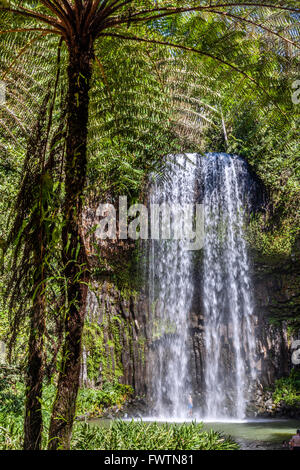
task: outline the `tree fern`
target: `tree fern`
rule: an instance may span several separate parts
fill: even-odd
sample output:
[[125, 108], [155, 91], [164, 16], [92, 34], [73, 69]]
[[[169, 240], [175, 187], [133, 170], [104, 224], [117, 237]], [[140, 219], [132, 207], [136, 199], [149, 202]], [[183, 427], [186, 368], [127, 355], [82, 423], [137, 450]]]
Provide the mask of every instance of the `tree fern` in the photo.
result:
[[[100, 159], [106, 182], [117, 170], [116, 157], [120, 156], [120, 166], [128, 173], [124, 181], [131, 181], [129, 191], [133, 198], [137, 190], [134, 183], [141, 169], [151, 170], [169, 142], [176, 148], [178, 142], [199, 143], [198, 134], [209, 124], [223, 125], [232, 119], [234, 107], [252, 103], [257, 109], [258, 118], [271, 109], [272, 120], [280, 126], [282, 116], [288, 123], [290, 109], [286, 84], [280, 75], [280, 67], [287, 59], [286, 70], [298, 62], [296, 54], [297, 47], [299, 11], [293, 1], [285, 0], [259, 2], [254, 0], [243, 2], [229, 0], [214, 2], [203, 0], [179, 1], [151, 0], [79, 0], [15, 1], [1, 3], [3, 62], [4, 78], [22, 76], [22, 85], [36, 101], [37, 110], [42, 99], [38, 89], [48, 76], [55, 82], [57, 49], [61, 47], [62, 62], [65, 66], [60, 87], [68, 85], [67, 110], [67, 127], [64, 164], [63, 245], [62, 254], [67, 282], [68, 313], [65, 323], [65, 337], [62, 367], [50, 428], [50, 448], [68, 448], [75, 410], [75, 403], [79, 382], [81, 341], [87, 288], [87, 262], [80, 223], [84, 206], [83, 198], [88, 168], [92, 169], [99, 152], [95, 144], [101, 133], [102, 154]], [[11, 92], [8, 104], [1, 109], [0, 120], [3, 132], [1, 143], [8, 152], [8, 141], [14, 136], [17, 141], [23, 144], [31, 117], [18, 89], [18, 96]], [[128, 69], [128, 83], [111, 61], [123, 51], [122, 70]], [[117, 192], [123, 190], [127, 183], [112, 188], [110, 180], [103, 189]], [[156, 156], [151, 155], [152, 131], [158, 136], [155, 142]], [[186, 69], [178, 87], [175, 69]], [[157, 68], [157, 58], [169, 58], [163, 66]], [[190, 87], [191, 76], [196, 71], [196, 87]], [[140, 54], [132, 60], [126, 60], [126, 54], [131, 55]], [[138, 64], [135, 75], [130, 71], [134, 63]], [[122, 93], [117, 93], [118, 81], [122, 83]], [[284, 90], [281, 98], [276, 91], [279, 86]], [[139, 67], [147, 72], [143, 78]], [[101, 94], [98, 104], [94, 98]], [[162, 126], [164, 115], [167, 122]], [[213, 77], [208, 82], [204, 77]], [[142, 94], [149, 96], [149, 102]]]

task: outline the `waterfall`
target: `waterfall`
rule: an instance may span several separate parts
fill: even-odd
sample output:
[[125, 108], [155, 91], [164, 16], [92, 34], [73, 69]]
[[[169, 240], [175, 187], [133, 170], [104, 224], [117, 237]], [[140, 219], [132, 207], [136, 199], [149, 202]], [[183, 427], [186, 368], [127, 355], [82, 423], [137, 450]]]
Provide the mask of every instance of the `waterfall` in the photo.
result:
[[[200, 269], [202, 274], [202, 287], [194, 276], [195, 262], [194, 253], [187, 250], [186, 240], [163, 239], [151, 240], [149, 251], [149, 265], [148, 278], [154, 354], [152, 365], [152, 390], [155, 416], [162, 418], [188, 418], [188, 397], [198, 391], [203, 397], [196, 416], [209, 419], [244, 418], [251, 389], [256, 379], [254, 322], [251, 280], [244, 232], [245, 210], [250, 204], [250, 175], [246, 164], [241, 158], [224, 154], [208, 154], [204, 156], [187, 154], [186, 156], [177, 156], [169, 165], [168, 177], [153, 184], [149, 202], [159, 204], [184, 205], [198, 202], [204, 205], [204, 244]], [[195, 289], [201, 290], [199, 312], [203, 313], [203, 335], [204, 345], [202, 353], [203, 381], [200, 390], [195, 390], [195, 384], [191, 377], [192, 360], [189, 321]], [[173, 229], [176, 233], [176, 218], [171, 210]]]
[[150, 307], [153, 312], [153, 333], [156, 345], [156, 360], [153, 371], [154, 399], [156, 416], [169, 418], [186, 416], [188, 397], [190, 386], [188, 375], [188, 327], [187, 316], [193, 296], [193, 283], [192, 276], [191, 255], [187, 248], [185, 239], [174, 239], [174, 235], [179, 231], [182, 221], [176, 215], [176, 210], [194, 201], [195, 197], [194, 193], [195, 181], [196, 159], [195, 155], [173, 157], [169, 165], [169, 177], [153, 187], [150, 198], [151, 204], [167, 204], [170, 208], [173, 239], [159, 240], [152, 240], [149, 252], [149, 287]]
[[244, 219], [244, 208], [247, 204], [249, 174], [245, 162], [240, 158], [222, 154], [209, 154], [201, 160], [201, 170], [204, 188], [205, 235], [203, 269], [203, 296], [205, 343], [205, 392], [206, 416], [213, 419], [227, 417], [244, 418], [246, 413], [247, 393], [255, 378], [255, 349], [253, 305], [251, 294], [251, 284], [247, 252], [243, 229]]

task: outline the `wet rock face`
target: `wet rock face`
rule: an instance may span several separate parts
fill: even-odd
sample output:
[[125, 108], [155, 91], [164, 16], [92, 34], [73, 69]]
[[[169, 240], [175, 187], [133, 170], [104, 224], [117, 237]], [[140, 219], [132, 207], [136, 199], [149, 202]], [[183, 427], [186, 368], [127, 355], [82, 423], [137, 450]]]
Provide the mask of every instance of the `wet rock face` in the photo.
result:
[[[257, 261], [253, 268], [253, 280], [256, 306], [255, 310], [258, 316], [257, 331], [259, 360], [258, 365], [260, 371], [261, 385], [265, 387], [272, 385], [277, 378], [288, 375], [292, 367], [292, 354], [291, 345], [293, 340], [297, 338], [297, 333], [289, 334], [286, 321], [293, 320], [297, 331], [297, 324], [295, 320], [300, 317], [300, 258], [294, 253], [289, 261], [275, 263], [274, 260], [270, 260], [268, 265], [265, 260]], [[300, 334], [300, 326], [298, 323], [299, 332]]]
[[286, 327], [284, 323], [282, 326], [274, 326], [269, 323], [266, 317], [259, 315], [256, 329], [257, 345], [257, 353], [258, 359], [257, 363], [258, 379], [258, 383], [264, 388], [272, 385], [276, 379], [289, 374], [291, 367], [291, 355], [289, 347]]
[[94, 285], [93, 290], [89, 291], [86, 308], [86, 331], [83, 343], [83, 355], [82, 380], [86, 385], [101, 386], [104, 380], [112, 381], [116, 379], [122, 384], [129, 385], [134, 389], [136, 395], [144, 395], [146, 391], [146, 383], [145, 379], [147, 375], [146, 368], [146, 330], [147, 322], [145, 318], [145, 306], [143, 297], [135, 297], [123, 298], [118, 290], [113, 284], [105, 282]]

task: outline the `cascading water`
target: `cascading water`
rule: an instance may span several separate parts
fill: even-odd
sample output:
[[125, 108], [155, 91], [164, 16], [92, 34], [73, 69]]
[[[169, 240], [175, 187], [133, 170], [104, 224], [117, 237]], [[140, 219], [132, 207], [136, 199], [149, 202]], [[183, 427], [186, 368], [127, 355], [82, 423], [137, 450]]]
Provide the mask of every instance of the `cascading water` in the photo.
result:
[[[255, 352], [254, 319], [251, 295], [251, 284], [246, 245], [243, 231], [244, 209], [247, 205], [249, 174], [246, 163], [238, 157], [221, 154], [209, 154], [204, 157], [190, 154], [176, 158], [176, 163], [171, 163], [169, 177], [160, 184], [153, 185], [150, 197], [151, 204], [179, 205], [203, 203], [204, 211], [204, 228], [202, 305], [199, 310], [203, 311], [204, 323], [204, 349], [202, 361], [204, 368], [202, 390], [192, 390], [192, 381], [190, 373], [191, 348], [189, 344], [189, 316], [195, 289], [201, 289], [194, 277], [194, 259], [192, 253], [186, 249], [186, 240], [151, 240], [149, 252], [149, 298], [152, 315], [154, 358], [152, 365], [152, 388], [155, 416], [162, 418], [188, 418], [188, 394], [201, 391], [203, 404], [194, 416], [210, 419], [244, 418], [251, 385], [255, 383]], [[200, 180], [203, 197], [199, 199], [196, 188]], [[176, 218], [171, 210], [173, 227], [176, 233]]]
[[248, 388], [255, 382], [255, 354], [254, 321], [248, 258], [243, 230], [244, 218], [244, 208], [247, 202], [249, 175], [245, 162], [240, 158], [223, 154], [210, 154], [201, 160], [201, 171], [204, 184], [204, 202], [205, 232], [203, 274], [203, 290], [205, 345], [206, 352], [205, 363], [205, 388], [206, 416], [213, 419], [226, 417], [245, 418]]
[[[152, 240], [150, 248], [149, 270], [150, 304], [154, 318], [154, 338], [156, 338], [156, 361], [153, 372], [155, 412], [156, 416], [169, 418], [186, 416], [187, 403], [190, 386], [187, 369], [188, 363], [188, 350], [187, 346], [188, 334], [187, 314], [189, 310], [193, 294], [193, 287], [191, 257], [190, 253], [187, 249], [187, 240], [183, 239], [175, 240]], [[153, 187], [150, 198], [151, 204], [167, 204], [170, 209], [173, 235], [181, 231], [182, 219], [178, 218], [178, 207], [193, 203], [194, 199], [196, 160], [195, 154], [185, 156], [178, 156], [170, 166], [171, 176], [160, 184]]]

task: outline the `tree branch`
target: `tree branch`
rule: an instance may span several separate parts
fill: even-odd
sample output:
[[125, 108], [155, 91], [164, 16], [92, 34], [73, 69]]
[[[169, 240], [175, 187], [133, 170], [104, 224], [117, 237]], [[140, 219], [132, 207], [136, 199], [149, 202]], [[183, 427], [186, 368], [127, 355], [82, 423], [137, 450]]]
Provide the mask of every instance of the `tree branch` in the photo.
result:
[[[124, 6], [132, 2], [132, 0], [126, 0], [124, 1], [120, 0], [116, 0], [111, 4], [106, 6], [103, 10], [99, 10], [94, 20], [91, 20], [91, 29], [96, 32], [96, 36], [100, 28], [104, 29], [104, 27], [108, 27], [110, 22], [109, 21], [105, 23], [105, 19], [112, 15], [116, 11], [117, 11]], [[86, 20], [87, 21], [92, 18], [92, 15], [89, 16], [91, 17]], [[99, 6], [100, 1], [96, 2]], [[104, 26], [101, 28], [101, 24]]]
[[[57, 1], [55, 0], [49, 1], [45, 0], [41, 0], [45, 5], [46, 6], [61, 20], [62, 24], [64, 24], [70, 35], [72, 34], [72, 26], [75, 26], [75, 18], [73, 12], [73, 11], [70, 7], [70, 5], [68, 11], [65, 11], [61, 4]], [[64, 6], [67, 3], [68, 5], [68, 2], [64, 2], [63, 1]]]
[[89, 24], [90, 30], [93, 22], [92, 19], [94, 15], [96, 15], [98, 9], [101, 2], [101, 0], [97, 0], [91, 5], [89, 9], [87, 7], [84, 14], [83, 23], [83, 29], [87, 24], [88, 26]]
[[54, 1], [52, 2], [48, 0], [40, 0], [42, 4], [59, 18], [64, 21], [66, 20], [66, 16], [64, 10], [62, 10], [60, 5], [56, 2]]
[[75, 17], [74, 12], [69, 3], [68, 0], [61, 0], [61, 3], [64, 5], [66, 13], [74, 20], [75, 23]]
[[75, 14], [76, 22], [78, 29], [79, 29], [81, 18], [81, 16], [83, 12], [83, 5], [81, 0], [75, 0], [74, 2], [75, 10]]

